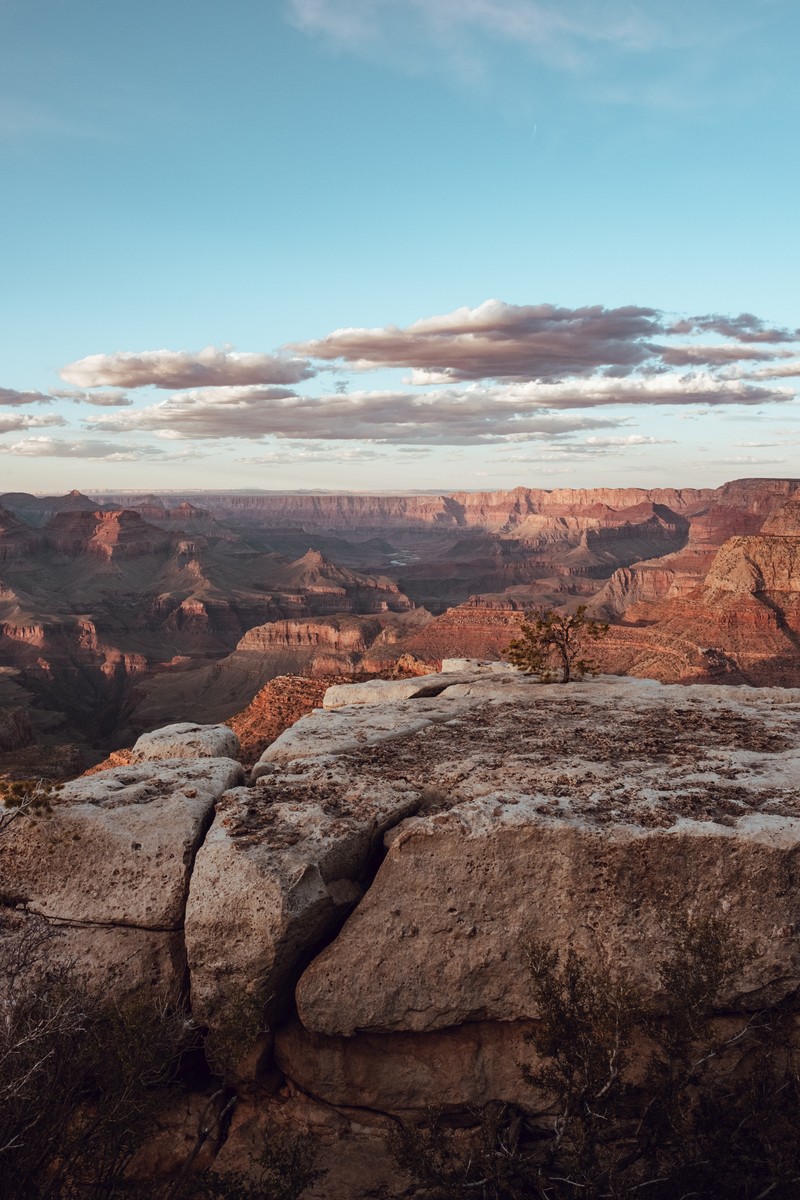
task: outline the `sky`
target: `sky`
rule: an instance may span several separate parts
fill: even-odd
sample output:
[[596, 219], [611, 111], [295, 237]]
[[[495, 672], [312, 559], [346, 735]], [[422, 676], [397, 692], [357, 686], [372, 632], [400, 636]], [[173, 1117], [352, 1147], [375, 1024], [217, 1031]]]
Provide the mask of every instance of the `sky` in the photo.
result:
[[229, 489], [391, 491], [627, 486], [713, 486], [737, 477], [800, 475], [800, 295], [797, 288], [800, 91], [795, 84], [800, 6], [793, 0], [231, 0], [0, 0], [0, 491]]

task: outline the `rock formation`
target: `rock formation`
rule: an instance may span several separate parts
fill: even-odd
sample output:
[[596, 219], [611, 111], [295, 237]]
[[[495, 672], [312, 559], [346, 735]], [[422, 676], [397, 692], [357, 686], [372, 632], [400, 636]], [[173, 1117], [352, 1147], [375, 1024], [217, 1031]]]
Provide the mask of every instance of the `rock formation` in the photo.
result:
[[[753, 946], [720, 1002], [719, 1020], [734, 1022], [769, 1003], [792, 1003], [800, 984], [800, 934], [796, 922], [800, 833], [800, 690], [674, 685], [609, 677], [567, 685], [537, 685], [504, 665], [447, 660], [441, 672], [412, 679], [331, 686], [323, 702], [269, 745], [244, 785], [230, 730], [179, 725], [150, 734], [133, 749], [137, 761], [70, 784], [57, 796], [51, 816], [14, 825], [0, 840], [3, 901], [27, 920], [39, 914], [63, 933], [56, 950], [109, 993], [124, 995], [139, 985], [186, 991], [195, 1020], [235, 1042], [231, 1078], [239, 1100], [215, 1169], [246, 1166], [259, 1135], [282, 1129], [303, 1130], [316, 1139], [326, 1176], [308, 1197], [356, 1200], [380, 1182], [394, 1195], [401, 1185], [384, 1145], [391, 1118], [439, 1105], [455, 1113], [494, 1098], [536, 1114], [550, 1102], [526, 1084], [516, 1065], [532, 1053], [524, 1035], [539, 1018], [523, 952], [531, 937], [580, 952], [589, 963], [627, 968], [656, 1015], [665, 1001], [656, 967], [672, 925], [687, 915], [725, 917], [739, 943]], [[261, 1015], [254, 1025], [242, 1020], [243, 1003]]]
[[133, 741], [143, 729], [172, 721], [175, 713], [206, 723], [229, 719], [275, 676], [386, 674], [403, 655], [433, 664], [456, 653], [496, 658], [513, 635], [518, 612], [534, 605], [566, 607], [587, 603], [614, 626], [605, 648], [606, 670], [673, 681], [720, 681], [799, 685], [798, 618], [788, 540], [798, 539], [798, 480], [738, 480], [717, 489], [531, 489], [443, 496], [121, 496], [106, 504], [79, 494], [41, 498], [13, 492], [0, 498], [0, 667], [16, 671], [40, 739], [42, 770], [51, 773], [50, 748], [72, 741], [89, 763]]

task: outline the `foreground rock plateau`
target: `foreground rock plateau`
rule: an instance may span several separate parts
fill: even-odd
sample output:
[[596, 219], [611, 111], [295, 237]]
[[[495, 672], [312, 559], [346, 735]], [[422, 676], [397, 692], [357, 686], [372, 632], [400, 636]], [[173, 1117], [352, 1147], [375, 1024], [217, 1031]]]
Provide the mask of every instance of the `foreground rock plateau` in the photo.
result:
[[800, 690], [701, 685], [681, 686], [609, 676], [568, 685], [538, 685], [501, 664], [449, 659], [437, 675], [329, 688], [322, 706], [297, 722], [266, 749], [245, 783], [231, 730], [177, 725], [142, 738], [131, 763], [73, 783], [60, 792], [52, 816], [15, 824], [0, 842], [3, 901], [25, 921], [38, 914], [64, 933], [60, 945], [99, 989], [124, 995], [137, 985], [184, 990], [195, 1020], [234, 1046], [228, 1075], [239, 1099], [215, 1164], [220, 1171], [246, 1168], [262, 1136], [285, 1128], [315, 1137], [326, 1176], [307, 1196], [358, 1199], [379, 1185], [398, 1195], [403, 1184], [385, 1148], [386, 1131], [394, 1118], [420, 1116], [429, 1105], [460, 1113], [494, 1098], [540, 1114], [550, 1101], [525, 1083], [519, 1065], [533, 1054], [524, 1036], [539, 1018], [524, 952], [533, 938], [578, 951], [590, 964], [629, 972], [655, 1015], [665, 1006], [657, 967], [680, 920], [724, 916], [738, 944], [751, 950], [720, 1002], [719, 1020], [732, 1023], [769, 1003], [790, 1002], [800, 987]]

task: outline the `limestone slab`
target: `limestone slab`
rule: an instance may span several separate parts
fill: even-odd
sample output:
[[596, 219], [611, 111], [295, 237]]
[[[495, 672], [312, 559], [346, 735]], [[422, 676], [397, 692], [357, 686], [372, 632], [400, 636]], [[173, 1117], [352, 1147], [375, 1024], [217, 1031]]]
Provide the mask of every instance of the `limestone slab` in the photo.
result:
[[206, 829], [214, 804], [228, 788], [241, 781], [242, 768], [236, 761], [226, 759], [176, 760], [123, 766], [69, 783], [60, 792], [50, 815], [15, 822], [0, 841], [0, 891], [17, 903], [51, 919], [84, 924], [132, 926], [153, 929], [177, 929], [181, 924], [192, 859]]
[[214, 1024], [231, 1011], [243, 997], [253, 997], [265, 1010], [278, 1011], [290, 1001], [292, 984], [299, 967], [318, 944], [336, 930], [361, 893], [358, 886], [387, 828], [418, 807], [418, 793], [399, 783], [364, 787], [356, 780], [346, 783], [321, 764], [306, 763], [303, 770], [263, 777], [255, 788], [232, 789], [217, 807], [214, 822], [197, 857], [191, 881], [186, 914], [186, 943], [191, 974], [193, 1010], [203, 1021]]
[[240, 747], [237, 735], [226, 725], [203, 725], [191, 722], [183, 722], [169, 725], [141, 735], [134, 745], [131, 755], [131, 762], [138, 762], [182, 758], [193, 759], [226, 757], [238, 760], [240, 756]]

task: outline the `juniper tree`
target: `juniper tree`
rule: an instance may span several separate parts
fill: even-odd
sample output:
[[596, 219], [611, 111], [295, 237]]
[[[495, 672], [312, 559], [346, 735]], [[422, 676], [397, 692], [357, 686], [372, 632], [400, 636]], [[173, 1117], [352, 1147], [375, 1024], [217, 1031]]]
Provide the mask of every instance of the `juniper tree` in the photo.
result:
[[596, 621], [586, 616], [587, 605], [579, 605], [574, 613], [562, 613], [552, 609], [537, 608], [526, 612], [520, 622], [520, 636], [511, 641], [503, 652], [513, 665], [526, 674], [539, 676], [543, 682], [553, 682], [555, 672], [560, 671], [560, 682], [567, 683], [572, 679], [596, 672], [597, 666], [588, 654], [589, 643], [598, 641], [606, 635], [609, 628], [608, 624]]

